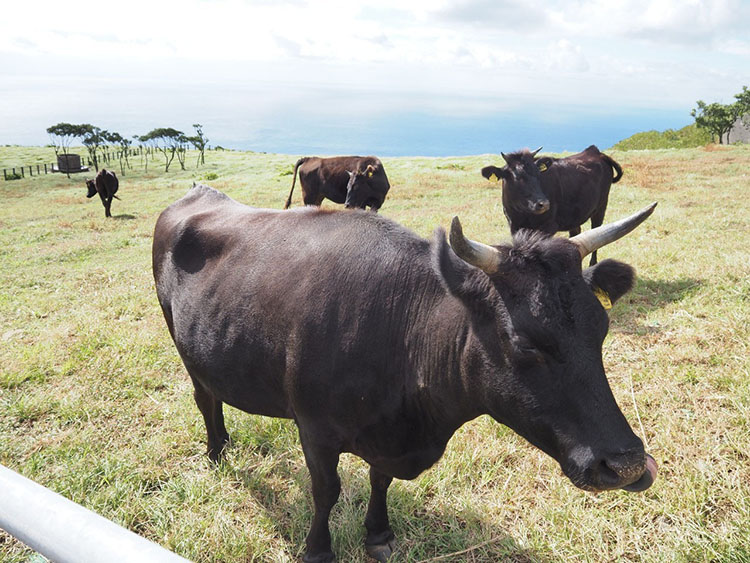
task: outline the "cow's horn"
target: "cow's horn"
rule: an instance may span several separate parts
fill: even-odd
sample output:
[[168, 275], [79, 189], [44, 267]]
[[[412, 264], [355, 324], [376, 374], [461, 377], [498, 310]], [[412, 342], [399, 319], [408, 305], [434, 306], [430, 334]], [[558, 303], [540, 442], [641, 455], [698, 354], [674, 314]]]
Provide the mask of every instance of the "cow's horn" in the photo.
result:
[[536, 154], [540, 152], [542, 150], [543, 146], [540, 146], [539, 148], [532, 152], [532, 157], [536, 156]]
[[582, 259], [596, 250], [624, 236], [633, 230], [649, 217], [652, 213], [658, 202], [655, 202], [636, 213], [630, 216], [609, 224], [603, 225], [577, 235], [570, 239], [578, 248]]
[[461, 224], [456, 215], [452, 220], [449, 238], [450, 244], [455, 253], [462, 259], [468, 263], [479, 268], [489, 274], [497, 272], [502, 261], [500, 252], [496, 249], [490, 246], [469, 239], [464, 236]]

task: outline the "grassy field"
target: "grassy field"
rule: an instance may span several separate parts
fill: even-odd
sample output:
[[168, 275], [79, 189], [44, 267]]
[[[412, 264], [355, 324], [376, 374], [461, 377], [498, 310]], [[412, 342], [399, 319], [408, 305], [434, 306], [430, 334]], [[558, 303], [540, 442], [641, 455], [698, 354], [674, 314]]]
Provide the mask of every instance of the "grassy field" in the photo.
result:
[[[192, 398], [192, 388], [171, 341], [156, 300], [150, 264], [151, 235], [157, 214], [201, 179], [243, 203], [281, 209], [288, 193], [295, 156], [228, 152], [208, 152], [204, 168], [181, 171], [175, 162], [167, 175], [158, 159], [144, 172], [136, 156], [134, 169], [120, 177], [120, 198], [107, 221], [99, 198], [85, 199], [84, 176], [50, 175], [0, 183], [0, 463], [190, 559], [203, 562], [294, 561], [301, 555], [312, 512], [309, 479], [293, 423], [226, 409], [227, 426], [234, 440], [225, 464], [214, 469], [205, 458], [205, 428]], [[613, 220], [658, 200], [656, 213], [634, 233], [599, 252], [601, 258], [614, 257], [635, 265], [639, 275], [636, 287], [611, 310], [611, 331], [604, 345], [604, 362], [618, 403], [661, 467], [658, 481], [644, 493], [611, 492], [595, 495], [577, 490], [562, 474], [556, 463], [489, 418], [482, 417], [460, 428], [440, 462], [414, 481], [396, 481], [389, 491], [390, 518], [399, 543], [394, 561], [676, 561], [681, 562], [750, 561], [750, 147], [730, 147], [612, 153], [626, 173], [612, 190], [607, 218]], [[489, 243], [509, 238], [497, 184], [487, 183], [477, 171], [499, 156], [383, 159], [393, 186], [381, 212], [426, 237], [459, 214], [468, 236]], [[370, 487], [364, 462], [344, 454], [340, 468], [343, 492], [330, 520], [339, 561], [365, 561], [363, 519]], [[52, 149], [0, 146], [0, 168], [53, 161]], [[32, 552], [0, 531], [0, 561], [27, 562]], [[298, 185], [293, 204], [302, 204]]]

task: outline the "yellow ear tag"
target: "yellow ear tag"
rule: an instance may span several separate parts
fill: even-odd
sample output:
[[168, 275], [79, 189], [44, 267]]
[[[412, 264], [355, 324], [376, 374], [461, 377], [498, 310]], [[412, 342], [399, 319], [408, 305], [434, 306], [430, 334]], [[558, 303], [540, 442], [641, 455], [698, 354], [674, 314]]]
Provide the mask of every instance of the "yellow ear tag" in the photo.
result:
[[542, 163], [541, 163], [538, 168], [540, 172], [543, 172], [547, 170], [547, 168], [546, 164]]
[[608, 310], [612, 308], [612, 303], [607, 292], [596, 286], [594, 286], [593, 291], [595, 295], [598, 299], [605, 310]]
[[493, 182], [497, 182], [498, 180], [497, 176], [493, 173], [489, 176], [488, 180]]
[[373, 172], [371, 171], [369, 172], [368, 173], [368, 177], [371, 178], [373, 177]]

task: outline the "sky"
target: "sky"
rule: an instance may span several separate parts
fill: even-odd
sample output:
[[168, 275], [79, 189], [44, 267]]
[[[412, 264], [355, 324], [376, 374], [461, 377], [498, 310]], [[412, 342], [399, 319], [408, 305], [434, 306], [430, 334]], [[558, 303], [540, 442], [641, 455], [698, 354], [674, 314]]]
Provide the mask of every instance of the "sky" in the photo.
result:
[[58, 122], [89, 123], [128, 136], [143, 134], [156, 127], [171, 127], [191, 133], [193, 123], [200, 123], [213, 146], [295, 154], [459, 155], [507, 152], [524, 147], [576, 151], [594, 143], [603, 149], [638, 131], [682, 127], [693, 122], [689, 112], [699, 101], [731, 103], [750, 79], [750, 0], [413, 0], [344, 1], [266, 0], [129, 0], [125, 2], [25, 0], [5, 3], [0, 41], [0, 144], [48, 144], [47, 127]]

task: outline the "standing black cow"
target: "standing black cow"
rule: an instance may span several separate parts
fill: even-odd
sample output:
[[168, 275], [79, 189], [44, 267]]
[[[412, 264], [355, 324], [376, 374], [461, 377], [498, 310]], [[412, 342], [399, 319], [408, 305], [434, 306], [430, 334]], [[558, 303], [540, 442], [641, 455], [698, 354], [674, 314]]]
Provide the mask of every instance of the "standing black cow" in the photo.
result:
[[[607, 155], [600, 152], [596, 146], [592, 145], [581, 152], [564, 158], [536, 157], [541, 148], [534, 151], [523, 150], [506, 155], [501, 153], [506, 162], [506, 167], [487, 166], [480, 171], [486, 179], [503, 179], [502, 198], [503, 208], [512, 233], [522, 228], [538, 230], [553, 234], [559, 231], [569, 231], [571, 237], [581, 233], [581, 225], [590, 218], [592, 228], [602, 225], [606, 210], [610, 187], [622, 177], [622, 170], [619, 164]], [[597, 256], [595, 251], [591, 256], [590, 265], [596, 264]]]
[[376, 212], [383, 204], [390, 185], [381, 161], [375, 156], [362, 157], [358, 156], [341, 156], [329, 158], [309, 157], [300, 158], [295, 165], [292, 185], [284, 210], [290, 208], [298, 170], [305, 205], [320, 205], [325, 197], [337, 203], [344, 203], [346, 208], [359, 208], [363, 209], [367, 207]]
[[353, 452], [370, 464], [371, 496], [365, 520], [367, 552], [384, 562], [395, 544], [386, 509], [386, 492], [393, 478], [412, 479], [439, 460], [449, 439], [462, 424], [486, 412], [556, 459], [573, 483], [584, 490], [624, 489], [637, 492], [649, 488], [656, 476], [656, 465], [630, 427], [612, 395], [602, 363], [602, 343], [608, 331], [608, 317], [593, 291], [605, 290], [614, 302], [631, 288], [635, 274], [629, 265], [609, 259], [582, 272], [583, 256], [627, 233], [650, 215], [655, 204], [625, 220], [588, 231], [570, 240], [528, 230], [515, 235], [512, 245], [488, 246], [464, 238], [458, 218], [454, 218], [448, 246], [441, 228], [429, 242], [382, 216], [361, 211], [341, 212], [306, 207], [287, 212], [249, 208], [208, 187], [198, 185], [162, 213], [156, 224], [153, 242], [153, 267], [157, 293], [171, 336], [193, 382], [195, 400], [206, 422], [209, 457], [216, 462], [229, 439], [222, 413], [223, 402], [250, 413], [294, 419], [311, 476], [315, 510], [304, 561], [333, 561], [328, 518], [341, 490], [337, 469], [340, 452]]
[[86, 180], [86, 184], [88, 189], [87, 198], [91, 198], [98, 193], [105, 208], [105, 217], [111, 217], [110, 209], [113, 198], [121, 199], [115, 195], [119, 187], [119, 182], [114, 172], [102, 168], [97, 174], [94, 180]]

